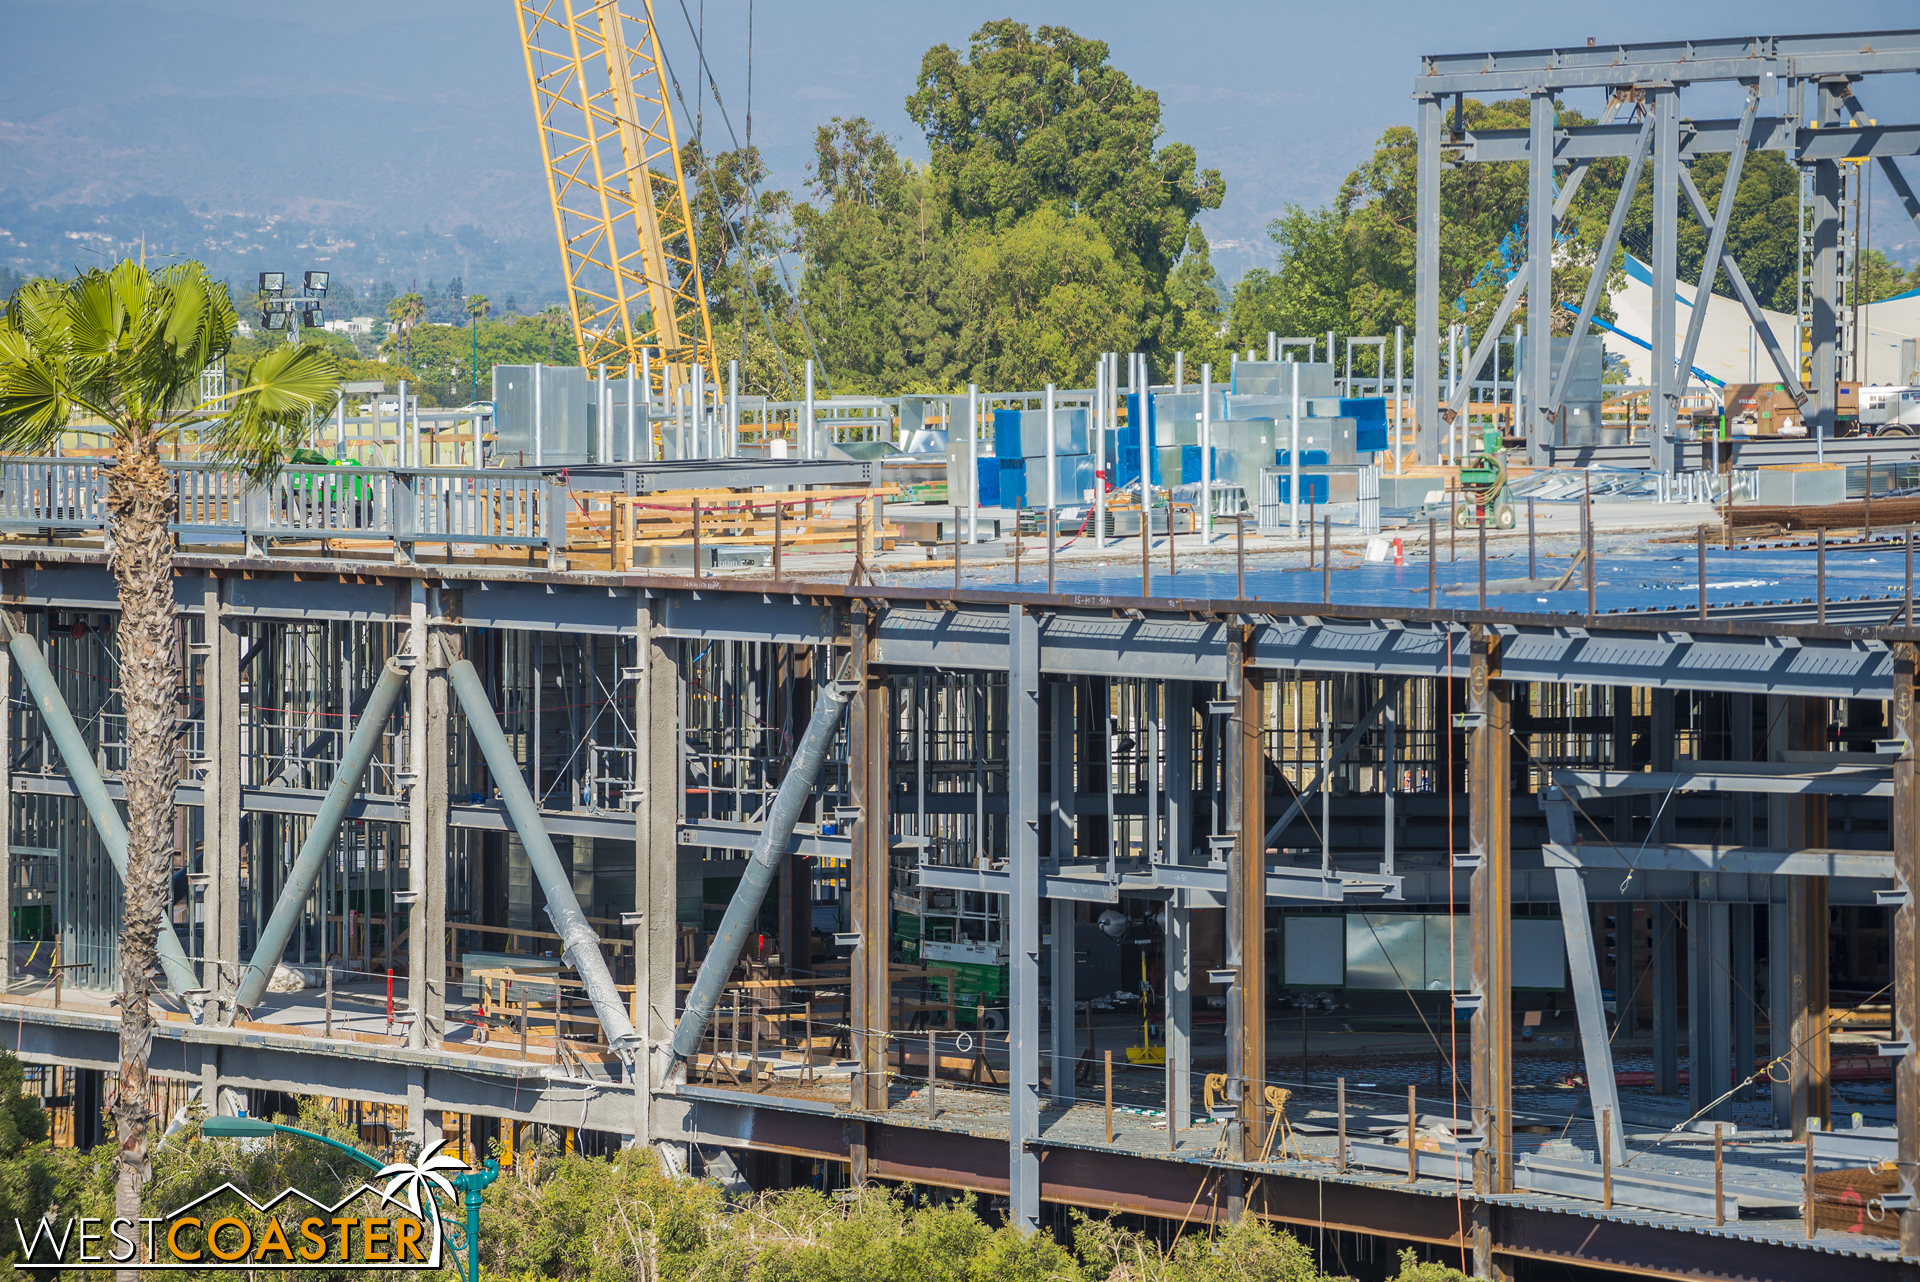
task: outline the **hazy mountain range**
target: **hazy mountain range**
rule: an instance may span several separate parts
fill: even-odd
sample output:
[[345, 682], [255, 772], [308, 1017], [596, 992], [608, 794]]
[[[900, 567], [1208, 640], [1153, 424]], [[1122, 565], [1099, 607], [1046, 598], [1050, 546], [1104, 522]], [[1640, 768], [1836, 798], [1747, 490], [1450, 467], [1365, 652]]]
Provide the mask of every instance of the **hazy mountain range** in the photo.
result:
[[[559, 265], [511, 0], [328, 0], [328, 4], [262, 5], [253, 0], [0, 0], [0, 264], [17, 272], [62, 271], [127, 252], [201, 257], [228, 279], [250, 282], [256, 270], [325, 267], [362, 291], [388, 281], [401, 289], [461, 277], [469, 289], [528, 307], [560, 297]], [[1365, 10], [1283, 8], [1248, 0], [1214, 0], [1181, 13], [1131, 0], [902, 6], [882, 0], [805, 4], [760, 0], [655, 0], [660, 32], [690, 115], [699, 116], [710, 149], [744, 134], [750, 66], [754, 132], [779, 185], [801, 194], [815, 126], [834, 116], [867, 115], [921, 156], [925, 147], [903, 111], [925, 49], [942, 41], [961, 47], [980, 21], [1009, 13], [1034, 25], [1057, 22], [1110, 42], [1114, 63], [1161, 94], [1167, 138], [1187, 141], [1228, 180], [1227, 205], [1204, 220], [1223, 276], [1272, 260], [1264, 226], [1288, 201], [1324, 202], [1387, 126], [1412, 121], [1408, 95], [1421, 51], [1721, 34], [1734, 22], [1743, 30], [1863, 29], [1907, 25], [1908, 6], [1876, 0], [1831, 4], [1816, 17], [1781, 0], [1757, 0], [1733, 19], [1709, 0], [1621, 0], [1601, 14], [1506, 3], [1463, 12], [1387, 0]], [[1913, 227], [1889, 203], [1875, 221], [1876, 244], [1914, 240]], [[1873, 87], [1877, 111], [1914, 118], [1913, 93]], [[699, 82], [695, 33], [728, 107], [725, 120]]]

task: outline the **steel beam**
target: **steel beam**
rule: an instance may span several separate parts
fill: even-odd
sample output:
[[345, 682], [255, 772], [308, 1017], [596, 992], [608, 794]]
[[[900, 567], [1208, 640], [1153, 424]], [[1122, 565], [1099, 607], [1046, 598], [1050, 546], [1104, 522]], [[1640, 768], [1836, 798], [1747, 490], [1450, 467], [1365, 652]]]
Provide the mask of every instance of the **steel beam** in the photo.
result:
[[1711, 227], [1700, 279], [1695, 291], [1688, 326], [1677, 363], [1678, 386], [1685, 391], [1713, 293], [1713, 286], [1724, 251], [1737, 189], [1753, 130], [1754, 118], [1758, 103], [1756, 92], [1749, 90], [1722, 184], [1719, 206]]
[[[1839, 275], [1842, 178], [1838, 161], [1826, 160], [1812, 164], [1812, 278], [1805, 342], [1810, 349], [1810, 427], [1819, 437], [1829, 439], [1835, 435], [1838, 386], [1842, 376], [1841, 365], [1839, 311], [1842, 302]], [[1816, 89], [1815, 122], [1823, 127], [1844, 120], [1842, 98], [1848, 91], [1844, 82], [1820, 81]]]
[[[1580, 350], [1587, 336], [1611, 268], [1625, 220], [1638, 185], [1638, 179], [1653, 138], [1653, 122], [1650, 117], [1638, 127], [1626, 170], [1598, 251], [1580, 311], [1570, 333], [1569, 342], [1550, 395], [1542, 405], [1557, 430], [1566, 394], [1575, 371]], [[1563, 439], [1563, 433], [1555, 430], [1556, 441]]]
[[[1611, 1151], [1621, 1161], [1626, 1155], [1623, 1124], [1598, 972], [1598, 959], [1592, 935], [1591, 918], [1584, 883], [1576, 869], [1557, 869], [1555, 879], [1566, 942], [1567, 958], [1587, 1076], [1589, 1100], [1596, 1129], [1610, 1117]], [[1626, 941], [1620, 953], [1631, 956], [1631, 940]]]
[[1506, 1193], [1512, 1190], [1511, 939], [1511, 703], [1506, 684], [1493, 678], [1500, 641], [1490, 629], [1478, 627], [1472, 630], [1466, 712], [1477, 722], [1469, 731], [1469, 855], [1474, 861], [1470, 885], [1472, 990], [1480, 999], [1471, 1024], [1472, 1104], [1476, 1128], [1485, 1139], [1481, 1160], [1475, 1164], [1476, 1193]]
[[[1747, 316], [1778, 375], [1798, 404], [1804, 404], [1807, 395], [1801, 383], [1798, 367], [1779, 342], [1732, 253], [1722, 248], [1721, 263]], [[1715, 222], [1688, 169], [1683, 168], [1680, 174], [1681, 188], [1698, 222], [1706, 229]]]
[[1548, 868], [1617, 869], [1638, 872], [1734, 873], [1742, 875], [1861, 878], [1891, 881], [1895, 876], [1895, 857], [1882, 853], [1833, 849], [1790, 851], [1753, 847], [1639, 843], [1615, 844], [1589, 841], [1577, 844], [1542, 843], [1543, 860]]
[[[1556, 165], [1589, 164], [1598, 160], [1628, 158], [1634, 151], [1639, 125], [1605, 123], [1555, 128], [1552, 152]], [[1531, 130], [1508, 129], [1468, 131], [1460, 156], [1464, 163], [1530, 163], [1534, 152]], [[1686, 164], [1706, 155], [1732, 152], [1741, 123], [1736, 119], [1679, 122], [1678, 141], [1680, 159]], [[1749, 146], [1751, 150], [1791, 152], [1797, 140], [1791, 121], [1783, 116], [1757, 119]]]
[[201, 871], [205, 876], [202, 907], [201, 984], [218, 1001], [229, 998], [240, 977], [240, 887], [244, 770], [240, 725], [241, 625], [224, 610], [235, 584], [233, 579], [208, 575], [203, 581], [203, 639], [206, 647], [201, 669], [203, 706], [203, 777]]
[[635, 612], [636, 679], [633, 684], [635, 749], [634, 785], [639, 792], [631, 820], [635, 865], [635, 910], [642, 916], [636, 939], [634, 1017], [645, 1051], [644, 1066], [634, 1075], [644, 1088], [636, 1092], [634, 1128], [638, 1142], [651, 1145], [670, 1139], [656, 1101], [675, 1073], [671, 1045], [676, 1012], [676, 931], [678, 872], [676, 825], [681, 794], [677, 700], [680, 681], [681, 642], [654, 636], [652, 609], [643, 601]]
[[1628, 44], [1616, 42], [1497, 52], [1472, 52], [1421, 56], [1421, 70], [1414, 82], [1414, 94], [1466, 93], [1478, 97], [1547, 89], [1600, 88], [1668, 82], [1703, 83], [1720, 79], [1761, 84], [1763, 95], [1773, 92], [1776, 79], [1789, 74], [1810, 77], [1908, 72], [1920, 69], [1920, 31], [1899, 30], [1775, 36], [1742, 36], [1702, 40], [1674, 40]]

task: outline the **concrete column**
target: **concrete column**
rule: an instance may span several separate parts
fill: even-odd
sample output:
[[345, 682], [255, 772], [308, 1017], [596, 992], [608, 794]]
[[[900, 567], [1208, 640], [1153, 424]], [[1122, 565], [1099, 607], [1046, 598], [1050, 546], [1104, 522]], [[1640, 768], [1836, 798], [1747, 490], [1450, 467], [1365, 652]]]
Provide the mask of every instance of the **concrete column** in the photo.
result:
[[636, 912], [641, 913], [640, 949], [635, 959], [635, 1025], [642, 1035], [644, 1051], [635, 1080], [635, 1133], [641, 1143], [654, 1144], [671, 1139], [662, 1126], [653, 1101], [672, 1070], [669, 1050], [676, 1014], [677, 819], [680, 790], [678, 711], [681, 651], [679, 641], [655, 636], [652, 606], [643, 598], [636, 609], [634, 705], [636, 755], [634, 783], [639, 795], [634, 810]]
[[244, 772], [240, 726], [240, 664], [243, 636], [221, 611], [228, 596], [227, 581], [210, 576], [203, 580], [204, 635], [208, 648], [203, 661], [204, 729], [205, 757], [202, 872], [206, 874], [202, 984], [217, 999], [224, 999], [238, 981], [240, 899], [241, 788]]
[[[1894, 764], [1894, 793], [1890, 817], [1891, 835], [1899, 889], [1907, 891], [1907, 900], [1892, 912], [1894, 1040], [1904, 1040], [1910, 1048], [1920, 1043], [1920, 916], [1915, 896], [1920, 890], [1920, 791], [1916, 790], [1915, 743], [1920, 731], [1920, 718], [1915, 712], [1914, 683], [1920, 672], [1920, 651], [1910, 642], [1895, 645], [1891, 735], [1908, 745]], [[1915, 1168], [1920, 1165], [1920, 1055], [1911, 1052], [1893, 1060], [1898, 1151], [1903, 1190], [1912, 1192]], [[1910, 1259], [1920, 1255], [1920, 1208], [1910, 1208], [1900, 1215], [1900, 1254]]]
[[199, 1048], [199, 1062], [202, 1106], [209, 1116], [221, 1115], [220, 1100], [220, 1070], [219, 1066], [220, 1046], [212, 1043], [200, 1043]]
[[1468, 713], [1480, 722], [1469, 736], [1469, 852], [1477, 858], [1471, 872], [1471, 982], [1482, 1003], [1471, 1019], [1472, 1103], [1476, 1126], [1487, 1142], [1475, 1169], [1476, 1192], [1505, 1193], [1512, 1189], [1511, 949], [1511, 852], [1510, 848], [1511, 716], [1507, 684], [1497, 679], [1499, 640], [1489, 628], [1475, 627], [1471, 633], [1467, 699]]
[[1040, 1175], [1038, 1154], [1027, 1146], [1039, 1131], [1039, 890], [1039, 758], [1040, 676], [1037, 620], [1020, 605], [1012, 605], [1010, 611], [1008, 704], [1009, 762], [1008, 864], [1011, 874], [1008, 902], [1008, 944], [1010, 973], [1009, 1038], [1010, 1171], [1009, 1220], [1028, 1233], [1040, 1227]]
[[1066, 899], [1048, 900], [1051, 908], [1050, 986], [1052, 1003], [1051, 1052], [1051, 1097], [1058, 1104], [1070, 1103], [1075, 1095], [1074, 1071], [1079, 1051], [1079, 1034], [1076, 1011], [1076, 931], [1074, 902]]
[[[1733, 1121], [1732, 1101], [1728, 1098], [1709, 1108], [1709, 1103], [1722, 1097], [1732, 1086], [1731, 1015], [1731, 925], [1727, 904], [1696, 898], [1687, 903], [1689, 955], [1689, 1108], [1709, 1120]], [[1711, 874], [1698, 880], [1711, 883]]]

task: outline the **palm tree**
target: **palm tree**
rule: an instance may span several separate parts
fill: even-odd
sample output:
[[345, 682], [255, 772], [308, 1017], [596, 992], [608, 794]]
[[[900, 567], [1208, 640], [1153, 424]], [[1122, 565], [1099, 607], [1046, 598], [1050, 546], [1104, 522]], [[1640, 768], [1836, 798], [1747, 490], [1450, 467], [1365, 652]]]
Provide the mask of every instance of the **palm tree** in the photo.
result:
[[478, 323], [489, 314], [491, 309], [490, 299], [483, 294], [468, 295], [466, 302], [466, 310], [470, 318], [469, 326], [472, 349], [471, 377], [473, 381], [469, 401], [478, 401], [477, 378], [479, 365], [478, 350]]
[[173, 854], [177, 673], [174, 662], [171, 520], [177, 503], [171, 477], [162, 464], [162, 448], [194, 428], [212, 445], [214, 458], [261, 481], [275, 473], [311, 415], [332, 406], [342, 376], [333, 358], [318, 345], [281, 346], [258, 358], [236, 388], [209, 400], [200, 399], [201, 372], [226, 354], [239, 323], [225, 286], [210, 279], [201, 263], [187, 262], [150, 274], [141, 263], [126, 261], [67, 281], [31, 280], [17, 291], [0, 315], [0, 452], [44, 455], [76, 416], [102, 421], [113, 441], [114, 457], [106, 469], [111, 568], [118, 585], [120, 685], [127, 725], [126, 786], [128, 842], [120, 948], [120, 1076], [116, 1104], [115, 1214], [137, 1220], [148, 1176], [149, 1060], [153, 1030], [150, 1002], [159, 931], [167, 927]]
[[549, 336], [549, 365], [556, 359], [557, 338], [570, 323], [570, 318], [566, 310], [557, 304], [549, 304], [540, 314], [542, 324]]
[[390, 322], [402, 331], [404, 349], [403, 364], [410, 366], [411, 356], [411, 332], [425, 315], [425, 300], [418, 292], [410, 292], [392, 299], [388, 306], [388, 317]]

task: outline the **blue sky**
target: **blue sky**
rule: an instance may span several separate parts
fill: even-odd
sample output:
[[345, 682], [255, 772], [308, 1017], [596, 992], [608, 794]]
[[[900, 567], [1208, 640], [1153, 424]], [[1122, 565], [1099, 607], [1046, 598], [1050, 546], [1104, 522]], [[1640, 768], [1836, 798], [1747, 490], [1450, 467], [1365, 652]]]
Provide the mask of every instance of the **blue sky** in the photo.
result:
[[[247, 0], [0, 0], [8, 72], [0, 81], [0, 187], [39, 201], [99, 201], [142, 190], [177, 194], [196, 207], [356, 211], [407, 223], [469, 221], [535, 230], [547, 216], [511, 0], [333, 0], [296, 6]], [[1828, 30], [1866, 30], [1911, 24], [1912, 3], [1838, 2], [1815, 7], [1765, 0], [1735, 6], [1691, 0], [1616, 0], [1608, 5], [1258, 4], [1234, 0], [1178, 6], [1110, 0], [936, 4], [752, 0], [754, 133], [782, 186], [801, 186], [814, 127], [833, 116], [867, 115], [918, 155], [925, 149], [903, 110], [924, 50], [940, 41], [962, 46], [982, 20], [1010, 15], [1033, 25], [1059, 23], [1109, 42], [1115, 64], [1162, 95], [1167, 138], [1189, 141], [1228, 181], [1227, 205], [1206, 223], [1234, 269], [1266, 254], [1264, 225], [1288, 201], [1323, 202], [1386, 127], [1410, 121], [1409, 91], [1420, 53], [1471, 49], [1805, 31], [1816, 13]], [[749, 0], [685, 0], [686, 14], [705, 23], [707, 54], [739, 133], [745, 129]], [[693, 43], [680, 0], [658, 0], [662, 36], [687, 93], [694, 91]], [[1920, 92], [1904, 83], [1868, 87], [1882, 119], [1920, 116]], [[1873, 224], [1920, 244], [1889, 202]], [[1689, 99], [1690, 115], [1728, 111], [1701, 94]], [[707, 136], [722, 135], [709, 98]]]

